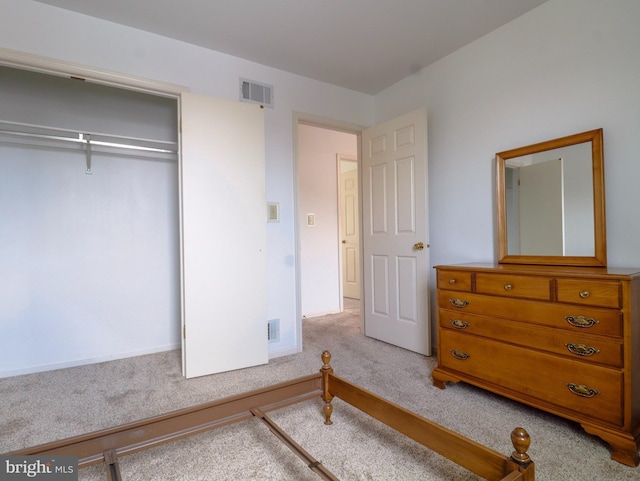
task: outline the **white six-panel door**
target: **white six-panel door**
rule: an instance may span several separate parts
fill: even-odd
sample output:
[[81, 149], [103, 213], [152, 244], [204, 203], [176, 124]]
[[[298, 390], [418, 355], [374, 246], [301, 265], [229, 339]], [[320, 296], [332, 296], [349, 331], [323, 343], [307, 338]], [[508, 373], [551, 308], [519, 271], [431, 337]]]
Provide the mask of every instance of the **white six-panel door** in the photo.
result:
[[266, 229], [264, 121], [263, 110], [257, 105], [184, 93], [181, 98], [181, 160], [180, 167], [182, 318], [183, 332], [183, 373], [188, 378], [263, 364], [268, 361], [268, 350], [266, 304]]
[[[339, 160], [340, 176], [340, 225], [342, 260], [342, 284], [344, 297], [355, 299], [360, 299], [360, 277], [359, 220], [358, 173], [356, 160], [346, 161], [343, 156]], [[343, 168], [343, 164], [353, 164], [354, 168], [349, 170]]]
[[362, 138], [363, 217], [364, 322], [366, 335], [425, 355], [431, 354], [428, 300], [429, 261], [428, 250], [426, 110], [420, 109], [365, 131]]

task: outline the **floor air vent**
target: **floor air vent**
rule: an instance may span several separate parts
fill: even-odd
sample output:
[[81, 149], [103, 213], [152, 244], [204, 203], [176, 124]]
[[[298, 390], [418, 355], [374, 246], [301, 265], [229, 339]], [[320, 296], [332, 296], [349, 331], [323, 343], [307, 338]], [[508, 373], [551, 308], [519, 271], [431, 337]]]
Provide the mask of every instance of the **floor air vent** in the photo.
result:
[[268, 320], [268, 331], [267, 333], [268, 337], [268, 341], [271, 342], [279, 341], [280, 334], [279, 323], [279, 319]]
[[273, 108], [273, 86], [241, 78], [240, 81], [240, 101], [255, 103], [268, 107]]

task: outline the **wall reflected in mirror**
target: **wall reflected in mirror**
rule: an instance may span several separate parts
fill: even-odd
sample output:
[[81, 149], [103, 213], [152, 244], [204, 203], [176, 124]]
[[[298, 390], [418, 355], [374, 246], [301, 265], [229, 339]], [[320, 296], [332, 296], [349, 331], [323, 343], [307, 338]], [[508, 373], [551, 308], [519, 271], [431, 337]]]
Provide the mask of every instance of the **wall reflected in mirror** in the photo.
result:
[[594, 212], [593, 189], [584, 187], [593, 185], [591, 161], [592, 144], [589, 142], [508, 159], [505, 163], [505, 178], [508, 240], [507, 250], [509, 255], [570, 256], [592, 256], [594, 252]]

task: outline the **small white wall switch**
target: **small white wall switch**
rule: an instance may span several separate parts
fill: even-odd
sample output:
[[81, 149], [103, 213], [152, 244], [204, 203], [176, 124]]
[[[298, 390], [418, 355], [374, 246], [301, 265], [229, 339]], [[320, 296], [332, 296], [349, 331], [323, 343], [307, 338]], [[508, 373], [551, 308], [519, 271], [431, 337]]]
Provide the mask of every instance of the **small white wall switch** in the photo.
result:
[[311, 213], [309, 214], [307, 214], [307, 226], [310, 227], [314, 227], [315, 225], [315, 214]]
[[267, 221], [270, 222], [275, 223], [279, 222], [279, 204], [274, 202], [270, 202], [267, 204], [268, 208], [268, 212]]

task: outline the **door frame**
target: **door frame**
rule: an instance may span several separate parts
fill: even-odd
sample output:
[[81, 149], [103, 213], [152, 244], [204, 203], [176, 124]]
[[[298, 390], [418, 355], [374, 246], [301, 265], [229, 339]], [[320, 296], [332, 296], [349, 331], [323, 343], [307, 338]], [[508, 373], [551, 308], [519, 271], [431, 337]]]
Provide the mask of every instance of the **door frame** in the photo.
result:
[[[296, 340], [297, 352], [303, 352], [301, 294], [301, 247], [300, 232], [301, 226], [299, 221], [300, 205], [299, 150], [298, 126], [302, 124], [324, 129], [337, 131], [356, 135], [358, 172], [358, 185], [360, 192], [362, 187], [361, 165], [361, 146], [362, 132], [369, 127], [361, 125], [294, 111], [292, 125], [293, 157], [294, 204], [293, 209], [294, 217], [293, 221], [294, 231], [295, 264]], [[360, 272], [362, 280], [362, 246], [361, 242], [362, 224], [361, 218], [362, 206], [360, 198], [358, 204], [360, 237], [359, 242]], [[364, 333], [364, 321], [361, 316], [360, 329]], [[364, 295], [361, 295], [360, 303], [362, 307]], [[340, 290], [343, 287], [340, 282]]]

